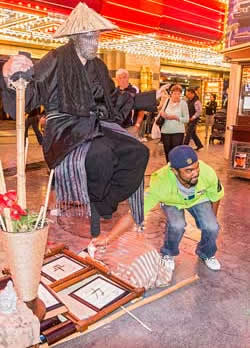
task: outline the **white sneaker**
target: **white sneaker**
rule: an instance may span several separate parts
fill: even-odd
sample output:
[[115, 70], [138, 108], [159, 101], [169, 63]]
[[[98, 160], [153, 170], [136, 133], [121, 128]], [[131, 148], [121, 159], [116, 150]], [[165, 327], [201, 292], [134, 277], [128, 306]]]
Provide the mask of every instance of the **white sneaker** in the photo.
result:
[[166, 255], [164, 256], [163, 256], [161, 260], [169, 270], [174, 271], [175, 267], [175, 265], [174, 256]]
[[214, 271], [219, 271], [221, 268], [220, 262], [217, 260], [215, 256], [213, 256], [213, 257], [205, 259], [203, 259], [204, 262], [208, 268]]

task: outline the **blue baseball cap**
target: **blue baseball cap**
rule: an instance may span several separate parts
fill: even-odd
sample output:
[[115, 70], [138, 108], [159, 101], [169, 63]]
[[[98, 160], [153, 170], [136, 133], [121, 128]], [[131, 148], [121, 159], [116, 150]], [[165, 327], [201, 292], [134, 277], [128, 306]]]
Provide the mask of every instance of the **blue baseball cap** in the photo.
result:
[[187, 145], [179, 145], [181, 146], [177, 146], [170, 151], [168, 155], [169, 162], [171, 167], [176, 169], [183, 168], [184, 168], [198, 161], [198, 157], [196, 153], [193, 149], [193, 148]]

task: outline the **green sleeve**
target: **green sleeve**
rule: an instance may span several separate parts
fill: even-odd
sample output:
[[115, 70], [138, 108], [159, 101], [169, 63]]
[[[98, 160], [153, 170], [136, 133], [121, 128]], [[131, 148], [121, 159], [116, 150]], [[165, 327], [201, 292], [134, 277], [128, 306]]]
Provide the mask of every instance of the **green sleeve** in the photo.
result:
[[212, 202], [216, 202], [220, 200], [224, 195], [224, 189], [214, 170], [210, 167], [207, 168], [209, 168], [208, 175], [209, 185], [207, 189], [207, 195], [208, 199]]
[[157, 193], [157, 192], [154, 187], [156, 185], [153, 185], [145, 192], [144, 197], [144, 215], [146, 216], [147, 213], [157, 205], [160, 201], [160, 199]]

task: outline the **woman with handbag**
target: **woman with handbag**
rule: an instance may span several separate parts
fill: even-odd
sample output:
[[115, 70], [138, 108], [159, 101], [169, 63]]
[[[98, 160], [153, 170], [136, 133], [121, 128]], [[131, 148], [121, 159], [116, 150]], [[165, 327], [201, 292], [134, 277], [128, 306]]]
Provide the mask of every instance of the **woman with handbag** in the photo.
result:
[[189, 121], [189, 114], [188, 107], [186, 101], [182, 100], [181, 101], [182, 87], [176, 84], [171, 87], [170, 93], [170, 97], [166, 103], [165, 108], [161, 109], [160, 116], [158, 123], [160, 122], [161, 118], [163, 118], [163, 124], [161, 128], [162, 140], [164, 146], [164, 150], [167, 163], [168, 161], [168, 153], [175, 147], [183, 144], [185, 129], [184, 124]]

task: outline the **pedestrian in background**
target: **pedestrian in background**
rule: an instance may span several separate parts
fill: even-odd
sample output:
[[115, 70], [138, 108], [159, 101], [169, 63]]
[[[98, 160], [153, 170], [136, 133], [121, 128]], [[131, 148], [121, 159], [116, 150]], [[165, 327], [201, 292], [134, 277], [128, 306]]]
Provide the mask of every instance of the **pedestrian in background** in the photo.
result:
[[216, 94], [211, 94], [210, 96], [210, 100], [206, 105], [206, 111], [205, 132], [205, 136], [206, 140], [208, 136], [208, 131], [210, 130], [213, 125], [214, 121], [214, 116], [216, 112], [217, 106], [216, 98]]
[[175, 147], [183, 144], [185, 129], [184, 124], [189, 121], [189, 114], [188, 107], [186, 101], [182, 100], [181, 101], [182, 87], [178, 84], [171, 86], [170, 93], [170, 97], [166, 103], [165, 110], [161, 110], [161, 115], [165, 120], [161, 128], [162, 138], [166, 160], [168, 163], [168, 153]]
[[196, 129], [202, 110], [202, 106], [198, 96], [195, 92], [194, 88], [188, 88], [186, 94], [187, 98], [187, 102], [189, 113], [189, 122], [187, 126], [186, 132], [186, 136], [184, 142], [185, 145], [189, 145], [190, 140], [193, 139], [194, 142], [196, 146], [195, 150], [197, 151], [204, 147], [203, 146], [197, 134], [196, 133]]

